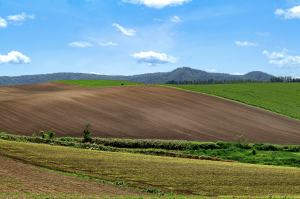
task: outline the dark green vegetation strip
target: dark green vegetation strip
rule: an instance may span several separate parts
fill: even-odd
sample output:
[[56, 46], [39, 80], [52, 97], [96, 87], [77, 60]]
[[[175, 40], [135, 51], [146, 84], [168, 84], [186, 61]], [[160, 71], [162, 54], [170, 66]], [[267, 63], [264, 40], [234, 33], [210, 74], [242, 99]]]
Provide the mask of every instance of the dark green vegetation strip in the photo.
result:
[[166, 85], [168, 86], [182, 89], [197, 92], [209, 94], [243, 103], [273, 112], [290, 117], [296, 119], [300, 120], [300, 83], [258, 83], [256, 84], [233, 84], [205, 85]]
[[142, 140], [120, 139], [91, 138], [91, 142], [83, 143], [81, 138], [77, 138], [65, 137], [61, 138], [45, 139], [38, 137], [21, 136], [8, 134], [2, 132], [0, 135], [0, 139], [14, 141], [39, 143], [85, 149], [115, 152], [137, 153], [139, 154], [163, 156], [184, 158], [208, 160], [219, 161], [238, 161], [244, 163], [281, 166], [300, 167], [300, 146], [296, 145], [286, 145], [284, 146], [265, 143], [246, 143], [219, 142], [215, 143], [209, 142], [178, 141], [162, 140]]
[[144, 84], [136, 82], [125, 81], [117, 80], [60, 80], [56, 81], [52, 81], [55, 82], [62, 82], [66, 83], [73, 84], [86, 87], [96, 87], [113, 86], [127, 86], [140, 85], [144, 85]]
[[109, 180], [113, 182], [119, 180], [124, 181], [128, 186], [144, 189], [152, 187], [156, 187], [162, 189], [165, 193], [179, 194], [212, 196], [258, 196], [262, 197], [270, 195], [278, 197], [286, 196], [291, 197], [300, 197], [300, 170], [296, 168], [255, 165], [246, 164], [187, 159], [166, 157], [150, 156], [122, 153], [95, 151], [64, 147], [18, 142], [0, 140], [0, 151], [1, 155], [15, 159], [21, 160], [30, 164], [70, 173], [83, 174], [91, 177]]

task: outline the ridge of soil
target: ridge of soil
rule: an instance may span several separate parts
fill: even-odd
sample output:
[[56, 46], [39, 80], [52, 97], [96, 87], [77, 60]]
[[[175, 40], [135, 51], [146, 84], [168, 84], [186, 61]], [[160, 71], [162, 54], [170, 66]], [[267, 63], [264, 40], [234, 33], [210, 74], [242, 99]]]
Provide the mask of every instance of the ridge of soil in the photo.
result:
[[89, 88], [58, 82], [48, 83], [0, 87], [0, 132], [6, 132], [11, 134], [26, 135], [38, 134], [40, 130], [46, 131], [53, 130], [58, 137], [82, 137], [82, 130], [88, 122], [93, 126], [90, 128], [92, 137], [113, 138], [143, 139], [184, 140], [205, 142], [232, 141], [238, 135], [244, 135], [248, 142], [282, 144], [291, 144], [300, 145], [300, 121], [277, 114], [232, 101], [204, 94], [186, 91], [168, 87], [153, 85], [102, 87]]

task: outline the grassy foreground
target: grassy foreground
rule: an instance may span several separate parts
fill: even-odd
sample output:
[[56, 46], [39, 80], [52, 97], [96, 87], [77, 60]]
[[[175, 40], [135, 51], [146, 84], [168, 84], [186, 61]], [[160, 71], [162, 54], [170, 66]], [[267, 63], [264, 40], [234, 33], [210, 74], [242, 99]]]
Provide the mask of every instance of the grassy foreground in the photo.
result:
[[182, 89], [197, 92], [209, 94], [239, 102], [243, 103], [283, 115], [296, 119], [300, 120], [300, 83], [256, 83], [254, 84], [227, 84], [205, 85], [181, 85], [177, 84], [167, 85], [168, 86]]
[[62, 82], [66, 83], [73, 84], [86, 87], [96, 87], [113, 86], [125, 86], [140, 85], [144, 85], [144, 84], [136, 82], [125, 81], [117, 80], [57, 80], [52, 82]]
[[96, 151], [47, 145], [17, 142], [0, 140], [0, 154], [11, 158], [20, 160], [30, 164], [70, 173], [83, 174], [87, 176], [113, 181], [123, 180], [129, 186], [144, 189], [154, 187], [161, 189], [166, 193], [191, 195], [214, 196], [248, 196], [265, 197], [269, 195], [276, 197], [281, 197], [283, 196], [300, 198], [300, 169], [294, 168], [256, 165], [237, 163], [219, 162], [200, 160], [186, 159], [166, 157], [148, 156], [133, 154]]

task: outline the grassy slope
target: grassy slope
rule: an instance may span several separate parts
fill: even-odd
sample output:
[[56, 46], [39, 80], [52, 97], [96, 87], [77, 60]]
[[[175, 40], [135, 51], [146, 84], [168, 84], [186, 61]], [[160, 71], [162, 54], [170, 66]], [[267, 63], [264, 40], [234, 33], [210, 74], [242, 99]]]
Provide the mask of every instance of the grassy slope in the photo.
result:
[[96, 87], [113, 86], [122, 86], [122, 83], [124, 86], [139, 85], [145, 85], [141, 83], [127, 81], [115, 80], [59, 80], [57, 81], [52, 81], [55, 82], [62, 82], [66, 83], [73, 84], [86, 87]]
[[236, 101], [260, 108], [283, 115], [296, 119], [300, 120], [300, 83], [250, 83], [248, 84], [228, 84], [206, 85], [166, 85], [173, 87], [196, 92], [204, 93]]
[[195, 195], [220, 196], [265, 196], [270, 195], [279, 197], [286, 196], [300, 197], [299, 191], [300, 189], [300, 170], [296, 168], [266, 166], [236, 163], [219, 162], [165, 157], [149, 156], [130, 154], [107, 152], [95, 151], [62, 147], [0, 140], [0, 153], [5, 156], [24, 161], [28, 163], [61, 171], [79, 174], [84, 174], [91, 177], [105, 179], [111, 181], [121, 180], [132, 187], [144, 188], [157, 187], [168, 193]]

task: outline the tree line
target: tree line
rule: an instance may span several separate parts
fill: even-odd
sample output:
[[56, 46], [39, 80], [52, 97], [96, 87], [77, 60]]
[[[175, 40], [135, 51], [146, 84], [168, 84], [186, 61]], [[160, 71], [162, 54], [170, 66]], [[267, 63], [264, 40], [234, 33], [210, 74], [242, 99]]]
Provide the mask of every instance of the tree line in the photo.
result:
[[230, 84], [249, 83], [265, 83], [284, 82], [300, 82], [300, 78], [292, 78], [291, 76], [281, 77], [274, 77], [272, 76], [269, 81], [266, 82], [261, 80], [260, 81], [255, 79], [249, 79], [229, 80], [223, 79], [225, 80], [213, 80], [215, 79], [201, 80], [201, 79], [190, 81], [185, 80], [181, 81], [171, 80], [166, 82], [165, 84]]

